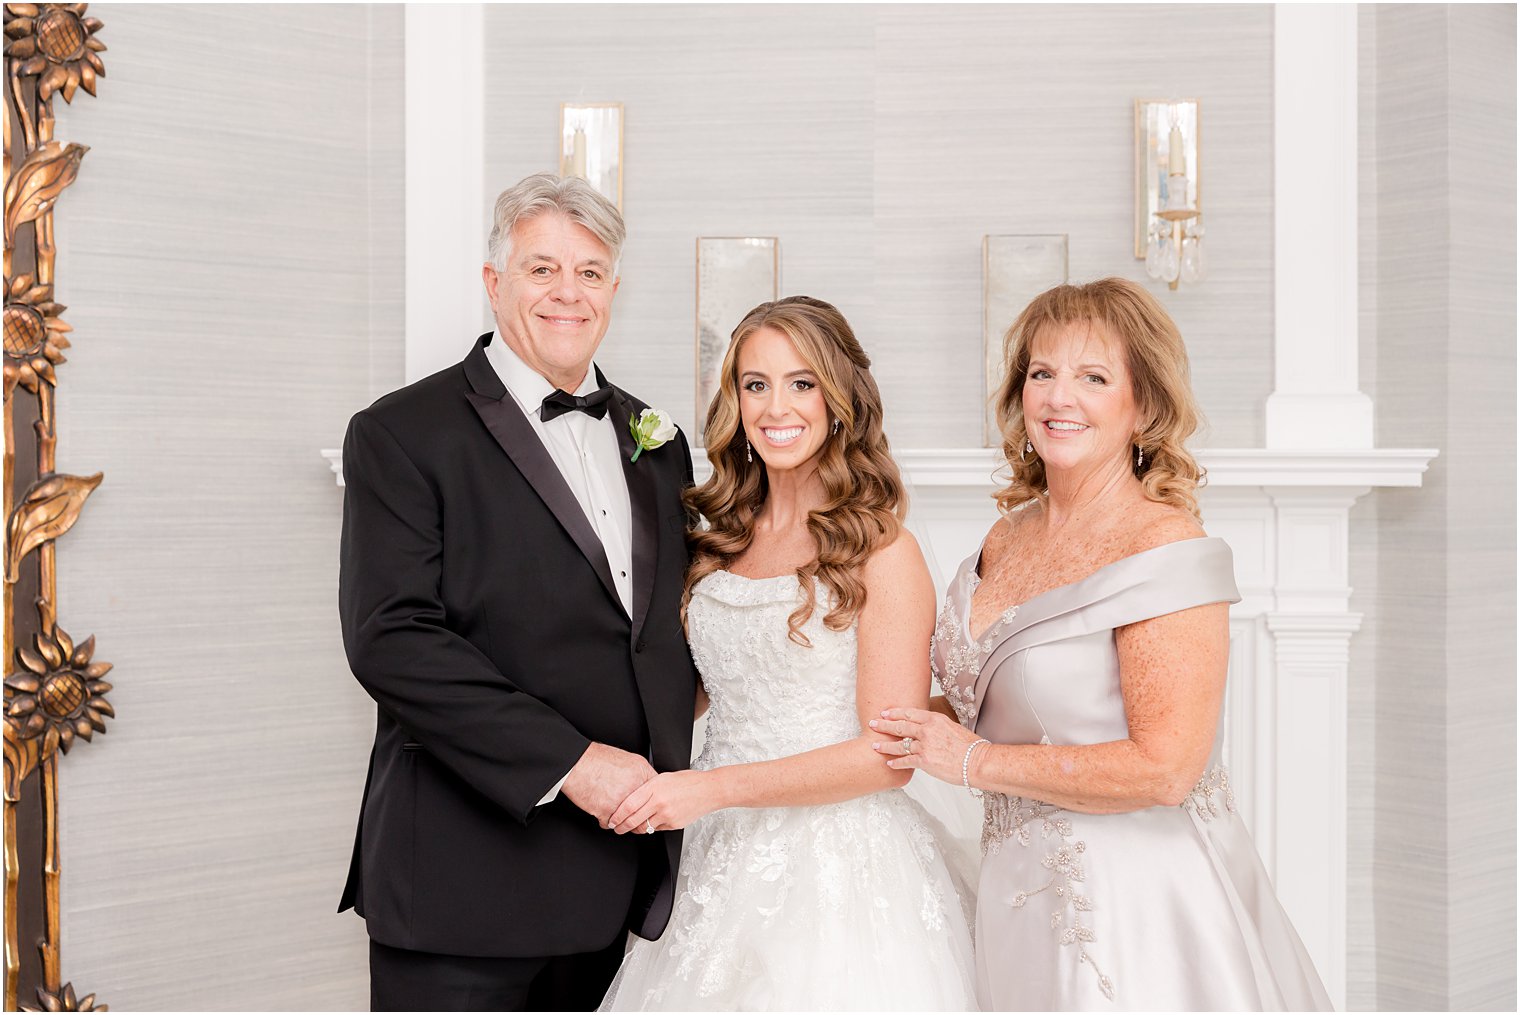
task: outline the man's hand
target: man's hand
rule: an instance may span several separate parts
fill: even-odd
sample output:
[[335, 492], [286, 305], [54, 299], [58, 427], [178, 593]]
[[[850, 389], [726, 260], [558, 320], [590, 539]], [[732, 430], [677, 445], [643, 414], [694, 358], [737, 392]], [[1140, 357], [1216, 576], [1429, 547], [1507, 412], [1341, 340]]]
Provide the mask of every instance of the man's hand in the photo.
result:
[[607, 827], [609, 817], [630, 794], [656, 774], [646, 758], [603, 744], [593, 742], [566, 776], [562, 791], [573, 804], [595, 817], [600, 825]]

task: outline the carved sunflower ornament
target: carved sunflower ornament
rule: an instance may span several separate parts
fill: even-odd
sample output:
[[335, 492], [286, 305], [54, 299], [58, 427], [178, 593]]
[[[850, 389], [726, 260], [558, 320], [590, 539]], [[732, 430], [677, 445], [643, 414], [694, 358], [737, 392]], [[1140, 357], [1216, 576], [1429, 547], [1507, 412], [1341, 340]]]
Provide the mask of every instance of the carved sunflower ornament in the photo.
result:
[[100, 55], [107, 47], [93, 36], [103, 24], [98, 18], [84, 17], [88, 4], [35, 4], [5, 3], [7, 15], [5, 31], [8, 41], [6, 52], [11, 59], [11, 73], [17, 77], [39, 76], [38, 96], [44, 102], [57, 90], [69, 104], [81, 85], [90, 95], [96, 95], [97, 79], [106, 75]]
[[106, 731], [105, 716], [115, 717], [114, 709], [104, 697], [113, 686], [102, 679], [110, 670], [113, 664], [93, 661], [95, 640], [92, 636], [76, 646], [66, 631], [56, 625], [51, 607], [44, 601], [38, 601], [43, 629], [35, 637], [36, 652], [19, 645], [15, 654], [23, 669], [5, 677], [7, 705], [5, 719], [20, 740], [41, 740], [40, 761], [59, 749], [66, 754], [77, 737], [90, 741], [95, 733]]
[[35, 284], [32, 274], [23, 274], [15, 277], [7, 287], [4, 309], [4, 384], [7, 395], [18, 384], [35, 394], [40, 380], [56, 385], [54, 366], [66, 361], [62, 351], [71, 345], [65, 334], [73, 329], [58, 315], [67, 308], [52, 301], [53, 286]]
[[109, 1011], [108, 1005], [96, 1003], [96, 995], [92, 993], [82, 998], [77, 998], [73, 986], [69, 982], [58, 993], [51, 993], [39, 987], [37, 991], [40, 1007], [22, 1006], [21, 1010], [27, 1012], [104, 1012]]

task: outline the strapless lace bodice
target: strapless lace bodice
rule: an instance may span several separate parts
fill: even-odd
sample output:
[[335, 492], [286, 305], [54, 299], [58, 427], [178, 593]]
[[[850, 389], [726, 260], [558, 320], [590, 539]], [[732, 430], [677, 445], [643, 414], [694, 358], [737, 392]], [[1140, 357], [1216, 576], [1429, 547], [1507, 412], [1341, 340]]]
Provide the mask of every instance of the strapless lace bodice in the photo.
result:
[[[659, 941], [635, 941], [602, 1010], [975, 1010], [968, 886], [957, 883], [944, 861], [931, 819], [899, 788], [823, 805], [724, 808], [708, 814], [686, 829], [670, 925]], [[817, 584], [815, 610], [802, 629], [812, 647], [790, 641], [787, 619], [803, 600], [803, 590], [794, 574], [754, 580], [718, 570], [695, 585], [688, 609], [688, 641], [711, 701], [703, 750], [692, 767], [705, 770], [787, 757], [853, 739], [861, 733], [856, 711], [857, 627], [832, 632], [822, 623], [832, 601], [825, 586]]]
[[800, 645], [790, 639], [787, 618], [800, 604], [800, 586], [795, 574], [754, 580], [720, 570], [702, 579], [694, 588], [688, 612], [691, 651], [710, 699], [705, 744], [694, 766], [701, 769], [784, 757], [853, 738], [861, 733], [855, 705], [856, 627], [834, 632], [822, 623], [833, 601], [825, 585], [817, 583], [815, 612], [801, 628], [813, 647]]

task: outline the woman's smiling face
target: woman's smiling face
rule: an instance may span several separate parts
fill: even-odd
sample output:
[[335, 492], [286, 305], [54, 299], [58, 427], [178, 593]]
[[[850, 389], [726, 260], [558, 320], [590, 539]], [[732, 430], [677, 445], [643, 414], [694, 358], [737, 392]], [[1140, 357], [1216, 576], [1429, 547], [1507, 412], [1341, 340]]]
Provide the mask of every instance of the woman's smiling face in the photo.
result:
[[1077, 321], [1046, 328], [1034, 340], [1022, 394], [1025, 427], [1035, 451], [1045, 463], [1047, 478], [1067, 470], [1085, 472], [1129, 461], [1139, 424], [1139, 413], [1122, 343], [1095, 322]]
[[789, 336], [773, 327], [762, 327], [743, 340], [737, 363], [741, 415], [744, 431], [756, 453], [772, 471], [792, 470], [818, 457], [830, 432], [829, 410], [817, 376], [797, 351]]

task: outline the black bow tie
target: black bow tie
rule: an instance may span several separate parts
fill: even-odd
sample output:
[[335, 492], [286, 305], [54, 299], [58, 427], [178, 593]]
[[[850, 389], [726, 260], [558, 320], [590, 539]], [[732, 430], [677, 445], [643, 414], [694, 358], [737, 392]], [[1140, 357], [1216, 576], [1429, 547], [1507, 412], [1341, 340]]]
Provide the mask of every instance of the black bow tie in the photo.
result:
[[560, 389], [555, 390], [544, 398], [541, 405], [541, 420], [546, 422], [572, 411], [581, 411], [595, 419], [600, 420], [606, 416], [612, 392], [610, 385], [605, 385], [584, 396], [572, 395]]

